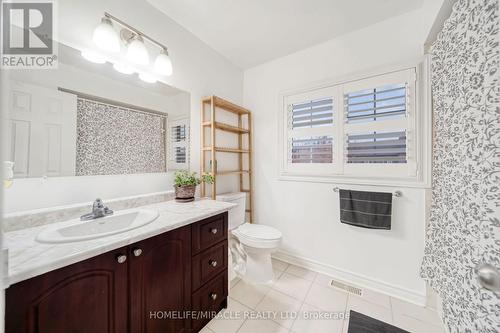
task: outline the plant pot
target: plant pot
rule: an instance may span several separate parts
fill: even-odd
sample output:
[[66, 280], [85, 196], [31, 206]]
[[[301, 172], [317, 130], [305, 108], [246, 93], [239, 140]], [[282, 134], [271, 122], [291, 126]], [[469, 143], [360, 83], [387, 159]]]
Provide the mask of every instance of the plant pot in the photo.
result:
[[181, 202], [189, 202], [194, 201], [194, 198], [196, 189], [196, 185], [188, 185], [184, 186], [174, 186], [175, 192], [175, 200]]

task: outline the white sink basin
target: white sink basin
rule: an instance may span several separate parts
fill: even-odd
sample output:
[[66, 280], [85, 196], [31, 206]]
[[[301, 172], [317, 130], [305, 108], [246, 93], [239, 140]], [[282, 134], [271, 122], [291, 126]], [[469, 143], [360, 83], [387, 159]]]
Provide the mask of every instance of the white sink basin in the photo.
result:
[[98, 238], [120, 233], [144, 226], [154, 221], [159, 215], [158, 211], [146, 209], [128, 209], [130, 210], [117, 211], [112, 215], [88, 221], [81, 221], [77, 219], [65, 222], [63, 226], [57, 225], [45, 229], [37, 235], [36, 240], [42, 243], [61, 243], [74, 242]]

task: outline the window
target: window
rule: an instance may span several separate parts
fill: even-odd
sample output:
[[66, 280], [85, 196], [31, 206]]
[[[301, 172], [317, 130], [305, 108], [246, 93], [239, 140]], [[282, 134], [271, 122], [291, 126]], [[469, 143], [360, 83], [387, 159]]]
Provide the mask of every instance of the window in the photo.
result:
[[186, 125], [176, 125], [171, 127], [171, 135], [173, 155], [173, 159], [174, 163], [186, 163], [186, 146], [178, 146], [182, 143], [186, 141]]
[[185, 118], [175, 120], [170, 123], [170, 146], [171, 152], [169, 162], [169, 169], [188, 169], [189, 145], [189, 128], [188, 123], [189, 119]]
[[349, 82], [298, 94], [284, 96], [283, 140], [286, 159], [282, 164], [282, 175], [315, 176], [329, 176], [358, 179], [363, 178], [391, 178], [406, 179], [416, 176], [416, 153], [417, 125], [415, 111], [416, 95], [416, 68], [404, 70]]
[[406, 133], [404, 130], [399, 132], [386, 132], [379, 133], [375, 132], [368, 134], [347, 135], [347, 163], [407, 163], [406, 154]]
[[291, 156], [291, 163], [332, 163], [333, 156], [332, 151], [332, 145], [333, 141], [331, 136], [320, 136], [318, 137], [306, 137], [298, 139], [292, 139]]
[[395, 84], [376, 88], [348, 93], [344, 96], [347, 122], [350, 123], [359, 123], [390, 119], [400, 119], [405, 117], [406, 113], [406, 84]]
[[329, 98], [319, 100], [309, 101], [305, 103], [292, 104], [291, 113], [290, 112], [292, 128], [294, 129], [301, 128], [311, 128], [323, 126], [327, 126], [333, 124], [333, 99]]
[[327, 172], [334, 165], [334, 156], [336, 137], [333, 133], [336, 127], [336, 111], [337, 109], [334, 98], [335, 90], [330, 88], [290, 97], [287, 101], [287, 111], [285, 115], [287, 127], [286, 147], [287, 155], [287, 163], [291, 171], [299, 173], [316, 172]]
[[311, 132], [306, 129], [325, 127], [324, 133], [328, 133], [328, 127], [333, 126], [333, 99], [327, 98], [325, 99], [313, 100], [303, 103], [292, 104], [290, 111], [290, 122], [292, 130], [300, 136], [298, 137], [291, 137], [291, 162], [296, 164], [299, 163], [332, 163], [333, 155], [332, 151], [333, 137], [328, 135], [320, 136], [306, 136], [306, 133]]

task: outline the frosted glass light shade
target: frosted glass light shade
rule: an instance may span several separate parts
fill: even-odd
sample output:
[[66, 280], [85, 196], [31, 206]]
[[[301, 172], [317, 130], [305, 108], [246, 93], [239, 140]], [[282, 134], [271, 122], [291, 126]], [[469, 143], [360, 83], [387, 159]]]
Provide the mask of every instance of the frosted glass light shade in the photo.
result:
[[112, 22], [108, 17], [103, 17], [101, 22], [94, 30], [92, 38], [94, 43], [101, 49], [106, 51], [113, 52], [120, 52], [120, 40], [118, 35], [113, 26]]
[[97, 53], [92, 51], [85, 50], [81, 52], [82, 57], [91, 62], [99, 64], [102, 64], [106, 62], [106, 59], [101, 55]]
[[157, 81], [155, 77], [152, 75], [148, 73], [142, 72], [143, 73], [139, 73], [139, 78], [143, 81], [147, 83], [155, 83]]
[[127, 45], [127, 59], [133, 63], [140, 65], [149, 65], [149, 55], [145, 45], [141, 37], [136, 37]]
[[119, 72], [123, 74], [127, 74], [128, 75], [134, 73], [134, 69], [130, 66], [126, 64], [122, 63], [114, 63], [113, 66], [114, 69]]
[[168, 50], [162, 50], [160, 54], [157, 56], [154, 64], [154, 68], [155, 72], [161, 75], [165, 75], [169, 76], [172, 75], [173, 69], [172, 63], [167, 51]]

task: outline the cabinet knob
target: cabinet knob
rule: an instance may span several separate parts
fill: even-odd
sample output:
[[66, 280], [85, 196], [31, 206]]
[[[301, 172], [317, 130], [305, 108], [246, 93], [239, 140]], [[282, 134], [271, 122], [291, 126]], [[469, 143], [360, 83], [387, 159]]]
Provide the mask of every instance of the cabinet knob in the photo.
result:
[[211, 292], [210, 297], [212, 300], [216, 300], [218, 296], [217, 295], [216, 293], [212, 293]]
[[133, 250], [133, 253], [135, 257], [139, 257], [142, 253], [142, 249], [138, 248], [137, 248]]
[[218, 263], [217, 262], [216, 260], [210, 260], [209, 263], [209, 265], [213, 266], [211, 267], [216, 267]]
[[209, 230], [211, 231], [210, 232], [213, 234], [217, 234], [218, 230], [217, 228], [213, 228]]
[[117, 255], [116, 259], [118, 263], [122, 264], [123, 263], [126, 261], [127, 257], [126, 255]]

